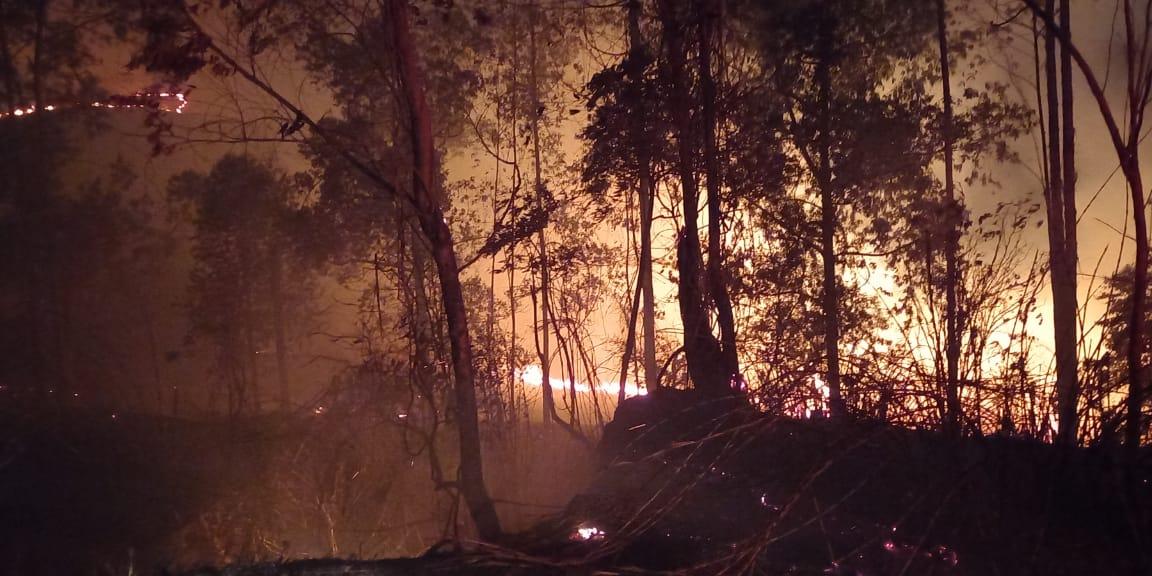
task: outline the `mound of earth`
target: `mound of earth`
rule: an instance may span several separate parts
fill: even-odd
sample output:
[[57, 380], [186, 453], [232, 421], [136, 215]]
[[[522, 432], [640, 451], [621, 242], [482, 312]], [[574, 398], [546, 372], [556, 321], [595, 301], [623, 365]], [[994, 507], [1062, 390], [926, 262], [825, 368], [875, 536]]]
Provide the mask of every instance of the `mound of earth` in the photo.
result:
[[691, 391], [661, 390], [625, 401], [607, 428], [598, 449], [600, 473], [563, 513], [497, 545], [438, 547], [421, 558], [369, 561], [327, 559], [203, 569], [192, 573], [205, 575], [284, 574], [368, 574], [516, 575], [677, 572], [683, 574], [815, 574], [888, 575], [1149, 574], [1152, 479], [1148, 465], [1134, 471], [1118, 464], [1115, 452], [1097, 447], [1068, 453], [1036, 441], [1012, 437], [987, 437], [950, 441], [934, 433], [876, 424], [787, 419], [762, 415], [737, 398], [713, 398]]
[[1068, 455], [1037, 441], [1007, 437], [975, 438], [952, 442], [932, 433], [878, 425], [834, 423], [824, 419], [800, 420], [763, 416], [735, 398], [708, 398], [691, 391], [664, 390], [626, 401], [605, 431], [599, 450], [604, 467], [589, 488], [571, 502], [563, 521], [570, 538], [595, 547], [591, 555], [609, 565], [658, 570], [693, 570], [705, 573], [752, 570], [764, 574], [1146, 574], [1151, 494], [1148, 466], [1131, 482], [1106, 449], [1084, 449]]

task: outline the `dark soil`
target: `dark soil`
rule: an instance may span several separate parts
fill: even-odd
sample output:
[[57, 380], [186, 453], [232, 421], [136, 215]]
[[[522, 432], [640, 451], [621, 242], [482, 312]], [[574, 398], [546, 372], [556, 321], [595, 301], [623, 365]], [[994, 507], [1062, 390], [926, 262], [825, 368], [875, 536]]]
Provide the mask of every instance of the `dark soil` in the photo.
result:
[[[603, 466], [597, 478], [559, 515], [496, 546], [441, 547], [420, 558], [381, 561], [323, 560], [241, 565], [196, 572], [202, 574], [572, 574], [648, 572], [889, 575], [1148, 574], [1151, 489], [1148, 451], [1136, 471], [1118, 464], [1118, 451], [1096, 446], [1065, 454], [1037, 441], [1012, 437], [988, 437], [949, 441], [936, 434], [876, 424], [776, 418], [759, 414], [738, 399], [705, 397], [690, 391], [663, 390], [626, 401], [606, 430], [597, 452]], [[148, 418], [95, 419], [75, 414], [40, 415], [35, 423], [15, 412], [5, 412], [0, 427], [0, 574], [127, 574], [127, 566], [157, 566], [171, 560], [146, 551], [161, 549], [209, 496], [205, 487], [213, 485], [212, 459], [196, 455], [196, 447], [214, 443], [201, 437], [221, 433], [200, 425]], [[252, 421], [229, 436], [248, 438], [285, 427]], [[162, 464], [153, 460], [154, 454], [169, 454]]]

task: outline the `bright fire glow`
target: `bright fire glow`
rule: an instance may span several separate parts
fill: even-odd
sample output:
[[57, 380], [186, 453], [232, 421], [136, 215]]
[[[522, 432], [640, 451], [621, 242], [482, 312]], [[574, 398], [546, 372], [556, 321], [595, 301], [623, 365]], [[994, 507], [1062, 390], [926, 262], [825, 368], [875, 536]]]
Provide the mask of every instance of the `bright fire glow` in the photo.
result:
[[583, 541], [602, 540], [606, 535], [606, 533], [597, 527], [585, 524], [581, 524], [576, 530], [573, 539]]
[[[534, 388], [541, 388], [543, 384], [543, 372], [539, 364], [530, 364], [517, 371], [518, 379], [526, 386]], [[618, 396], [619, 386], [619, 381], [602, 381], [594, 387], [596, 392], [614, 397]], [[630, 397], [647, 395], [648, 389], [640, 387], [638, 383], [630, 382], [625, 385], [625, 396]], [[549, 382], [553, 389], [568, 390], [573, 388], [573, 382], [566, 380], [549, 377]], [[586, 382], [577, 380], [574, 387], [577, 393], [587, 394], [592, 392], [593, 388]]]
[[803, 414], [804, 418], [810, 418], [815, 414], [827, 414], [828, 410], [828, 402], [830, 394], [830, 389], [819, 374], [812, 375], [812, 384], [816, 394], [806, 399], [804, 403]]

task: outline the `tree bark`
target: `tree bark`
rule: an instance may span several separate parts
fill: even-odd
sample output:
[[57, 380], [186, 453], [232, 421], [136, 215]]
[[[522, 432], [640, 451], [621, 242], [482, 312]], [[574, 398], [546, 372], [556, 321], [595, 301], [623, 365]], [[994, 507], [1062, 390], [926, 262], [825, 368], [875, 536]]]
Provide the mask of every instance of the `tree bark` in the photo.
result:
[[[1147, 88], [1152, 69], [1141, 69], [1135, 50], [1142, 43], [1133, 27], [1134, 21], [1130, 3], [1124, 2], [1127, 46], [1128, 83], [1125, 106], [1129, 114], [1124, 131], [1113, 112], [1102, 84], [1066, 29], [1058, 25], [1052, 12], [1041, 7], [1036, 0], [1023, 0], [1025, 5], [1044, 22], [1051, 35], [1055, 37], [1083, 75], [1103, 119], [1127, 183], [1133, 208], [1133, 233], [1136, 245], [1132, 308], [1129, 316], [1127, 360], [1129, 391], [1126, 402], [1125, 445], [1129, 462], [1135, 463], [1143, 429], [1142, 409], [1144, 400], [1144, 380], [1142, 362], [1145, 346], [1145, 329], [1144, 324], [1148, 283], [1149, 246], [1145, 197], [1138, 154], [1145, 111], [1152, 95]], [[1145, 21], [1144, 37], [1151, 33], [1149, 21]]]
[[[1146, 349], [1147, 294], [1149, 281], [1149, 244], [1147, 224], [1147, 208], [1143, 186], [1138, 152], [1142, 134], [1142, 127], [1149, 98], [1147, 77], [1152, 76], [1152, 71], [1139, 68], [1144, 56], [1135, 54], [1138, 39], [1133, 27], [1135, 22], [1130, 2], [1125, 2], [1125, 20], [1128, 42], [1127, 64], [1129, 68], [1128, 106], [1129, 111], [1127, 149], [1122, 160], [1128, 180], [1133, 208], [1134, 230], [1136, 245], [1132, 308], [1129, 323], [1129, 346], [1127, 353], [1129, 380], [1129, 392], [1126, 405], [1127, 413], [1125, 440], [1128, 462], [1134, 466], [1138, 461], [1139, 449], [1143, 432], [1143, 409], [1146, 383], [1143, 363]], [[1148, 41], [1149, 29], [1148, 20], [1145, 20], [1144, 43]], [[1062, 30], [1062, 37], [1070, 39], [1067, 30]], [[1138, 85], [1137, 78], [1145, 81]]]
[[640, 190], [640, 208], [641, 212], [640, 231], [640, 254], [638, 275], [642, 294], [643, 358], [645, 385], [650, 389], [658, 386], [659, 370], [656, 357], [655, 303], [653, 279], [652, 223], [654, 216], [654, 189], [652, 185], [651, 166], [645, 161], [641, 167]]
[[423, 73], [416, 59], [414, 42], [409, 29], [407, 0], [390, 0], [392, 29], [400, 75], [410, 116], [414, 167], [418, 186], [412, 191], [413, 201], [421, 229], [428, 239], [439, 279], [451, 350], [460, 450], [460, 490], [481, 538], [491, 541], [499, 538], [502, 533], [498, 517], [484, 481], [471, 342], [467, 322], [467, 315], [452, 235], [445, 216], [440, 194], [435, 191], [434, 145], [430, 114], [426, 101]]
[[815, 178], [820, 192], [820, 251], [822, 262], [822, 310], [824, 325], [824, 339], [827, 375], [826, 384], [829, 389], [829, 408], [831, 417], [841, 419], [847, 417], [847, 407], [842, 394], [839, 354], [840, 329], [839, 286], [837, 271], [837, 253], [835, 238], [838, 219], [838, 207], [830, 165], [831, 147], [831, 52], [830, 47], [832, 31], [828, 16], [824, 16], [819, 26], [818, 50], [815, 77], [818, 93], [819, 107], [817, 148], [818, 156]]
[[[1071, 102], [1071, 63], [1066, 50], [1059, 50], [1056, 35], [1050, 30], [1045, 35], [1044, 50], [1045, 54], [1044, 79], [1046, 99], [1047, 143], [1047, 157], [1044, 186], [1044, 196], [1048, 226], [1050, 279], [1053, 302], [1053, 324], [1057, 380], [1056, 384], [1059, 425], [1057, 442], [1064, 446], [1075, 446], [1077, 442], [1077, 336], [1075, 216], [1075, 180], [1074, 151], [1070, 136], [1073, 125]], [[1056, 0], [1046, 0], [1045, 11], [1055, 14]]]
[[671, 0], [662, 0], [661, 5], [661, 17], [667, 58], [668, 76], [671, 86], [671, 108], [677, 143], [677, 169], [682, 193], [683, 228], [680, 234], [677, 247], [678, 289], [679, 308], [684, 331], [684, 348], [690, 377], [695, 387], [707, 394], [725, 394], [728, 390], [728, 379], [718, 374], [721, 350], [720, 344], [712, 334], [709, 326], [701, 285], [701, 250], [698, 227], [699, 209], [699, 189], [694, 170], [695, 146], [693, 146], [689, 95], [685, 80], [686, 51], [681, 19], [677, 15], [676, 3]]
[[720, 331], [722, 375], [730, 387], [739, 380], [739, 363], [736, 345], [736, 334], [733, 308], [725, 278], [721, 245], [722, 232], [721, 178], [717, 154], [717, 119], [716, 106], [717, 92], [712, 69], [712, 38], [716, 22], [715, 7], [708, 3], [696, 3], [700, 12], [698, 20], [700, 44], [698, 54], [701, 89], [701, 109], [704, 126], [704, 159], [707, 191], [706, 196], [708, 211], [708, 248], [707, 275], [711, 297], [717, 313], [717, 321]]
[[[550, 378], [551, 363], [550, 332], [552, 325], [550, 303], [550, 277], [547, 253], [546, 226], [542, 226], [537, 235], [540, 271], [540, 324], [537, 328], [541, 337], [540, 359], [542, 374], [542, 390], [543, 420], [546, 424], [556, 418], [555, 403]], [[538, 59], [536, 36], [537, 7], [533, 4], [530, 8], [529, 21], [529, 69], [530, 126], [533, 148], [534, 191], [537, 210], [544, 210], [543, 200], [544, 188], [541, 171], [541, 155], [539, 137], [539, 121], [541, 105], [538, 92], [538, 77], [537, 73]]]
[[[1078, 444], [1078, 415], [1079, 385], [1078, 376], [1077, 285], [1078, 251], [1077, 228], [1074, 107], [1072, 81], [1072, 62], [1068, 49], [1060, 48], [1061, 128], [1061, 188], [1052, 190], [1053, 197], [1059, 196], [1061, 213], [1052, 215], [1061, 219], [1060, 255], [1059, 278], [1053, 268], [1053, 316], [1057, 371], [1057, 395], [1059, 423], [1058, 443], [1069, 448]], [[1070, 8], [1068, 0], [1060, 0], [1061, 26], [1066, 33], [1070, 33]], [[1054, 133], [1049, 137], [1055, 140], [1058, 134]]]
[[[655, 344], [655, 307], [652, 272], [652, 224], [654, 200], [653, 195], [650, 140], [649, 139], [650, 119], [642, 114], [635, 118], [630, 126], [632, 144], [638, 166], [638, 187], [636, 192], [639, 200], [640, 251], [637, 277], [642, 319], [642, 360], [645, 385], [650, 388], [656, 386], [658, 377]], [[645, 65], [648, 59], [647, 48], [641, 33], [640, 22], [642, 7], [640, 0], [629, 0], [627, 7], [629, 50], [627, 71], [629, 83], [629, 97], [634, 102], [641, 102]], [[622, 401], [624, 397], [623, 377], [618, 400]], [[631, 358], [631, 348], [627, 346], [626, 358]], [[630, 318], [630, 326], [635, 325], [635, 318]]]
[[954, 117], [950, 78], [950, 55], [947, 34], [947, 21], [946, 0], [937, 0], [937, 15], [939, 54], [942, 77], [943, 103], [942, 132], [944, 148], [945, 181], [944, 202], [946, 213], [945, 250], [946, 270], [945, 275], [946, 311], [946, 367], [947, 373], [945, 386], [946, 408], [943, 427], [946, 434], [956, 437], [960, 434], [962, 411], [959, 395], [959, 373], [960, 339], [958, 316], [957, 288], [959, 281], [958, 261], [961, 209], [956, 200], [954, 177], [954, 144], [953, 123]]

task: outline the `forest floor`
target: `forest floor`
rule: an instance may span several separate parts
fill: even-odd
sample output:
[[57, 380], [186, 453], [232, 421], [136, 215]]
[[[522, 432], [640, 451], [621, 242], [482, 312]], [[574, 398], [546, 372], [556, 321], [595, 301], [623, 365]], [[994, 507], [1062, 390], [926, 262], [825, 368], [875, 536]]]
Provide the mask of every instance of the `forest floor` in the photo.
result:
[[[1137, 471], [1118, 465], [1119, 451], [1095, 446], [1066, 454], [1036, 440], [998, 436], [949, 441], [934, 433], [866, 423], [840, 424], [821, 419], [797, 420], [765, 416], [732, 399], [705, 399], [692, 392], [670, 390], [627, 401], [606, 429], [598, 450], [600, 473], [563, 511], [496, 545], [446, 543], [416, 558], [371, 561], [330, 559], [238, 564], [189, 572], [203, 575], [460, 574], [724, 573], [885, 575], [908, 574], [1006, 575], [1027, 574], [1148, 574], [1152, 491], [1148, 451]], [[171, 518], [139, 523], [142, 507], [184, 494], [197, 495], [193, 480], [149, 464], [149, 450], [118, 448], [124, 437], [88, 424], [63, 452], [50, 436], [33, 441], [14, 432], [10, 418], [3, 427], [4, 458], [0, 460], [0, 556], [10, 561], [0, 574], [73, 573], [123, 574], [116, 566], [84, 567], [82, 550], [127, 538], [142, 547], [173, 528]], [[87, 460], [67, 456], [71, 452], [100, 454]]]

